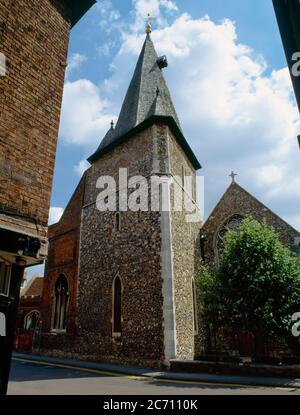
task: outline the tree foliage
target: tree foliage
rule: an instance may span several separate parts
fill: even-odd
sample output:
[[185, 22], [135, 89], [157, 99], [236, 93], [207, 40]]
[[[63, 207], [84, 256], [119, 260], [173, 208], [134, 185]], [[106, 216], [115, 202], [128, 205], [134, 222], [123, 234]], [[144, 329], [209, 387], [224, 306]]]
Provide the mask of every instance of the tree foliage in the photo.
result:
[[[261, 224], [252, 219], [245, 219], [241, 225], [238, 232], [228, 232], [225, 239], [218, 269], [215, 276], [209, 279], [204, 275], [204, 279], [201, 285], [204, 293], [206, 318], [211, 320], [211, 310], [207, 304], [211, 299], [218, 304], [214, 305], [216, 316], [221, 326], [248, 330], [255, 334], [259, 333], [269, 337], [282, 336], [289, 337], [292, 324], [292, 315], [300, 310], [300, 262], [291, 251], [281, 243], [276, 232], [265, 223]], [[200, 281], [202, 278], [203, 270], [200, 270]]]

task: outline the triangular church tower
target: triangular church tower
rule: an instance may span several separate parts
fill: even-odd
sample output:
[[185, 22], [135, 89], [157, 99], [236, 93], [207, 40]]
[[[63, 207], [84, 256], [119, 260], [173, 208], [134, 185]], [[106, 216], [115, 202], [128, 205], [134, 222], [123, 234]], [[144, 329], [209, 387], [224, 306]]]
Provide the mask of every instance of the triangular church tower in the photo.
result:
[[[197, 240], [201, 223], [188, 222], [186, 210], [174, 209], [175, 191], [182, 190], [197, 212], [195, 200], [196, 188], [196, 170], [200, 168], [200, 164], [185, 139], [163, 73], [168, 61], [165, 56], [158, 58], [148, 32], [132, 79], [122, 106], [118, 122], [110, 128], [94, 154], [88, 160], [92, 164], [85, 177], [85, 198], [82, 209], [80, 237], [80, 250], [77, 301], [77, 340], [74, 344], [79, 353], [103, 359], [154, 366], [168, 364], [172, 358], [194, 358], [194, 339], [197, 329], [194, 283], [197, 267]], [[110, 209], [106, 211], [99, 210], [101, 195], [106, 191], [105, 203], [110, 200], [113, 205], [115, 189], [111, 179], [103, 186], [103, 176], [108, 176], [116, 182], [116, 211]], [[141, 205], [136, 208], [127, 208], [121, 200], [127, 190], [129, 204], [143, 188], [143, 197], [136, 197], [137, 204], [148, 197], [148, 209]], [[160, 183], [158, 196], [164, 195], [163, 201], [157, 202], [157, 195], [150, 186], [156, 177]], [[187, 186], [186, 176], [191, 176], [191, 186]], [[129, 181], [129, 190], [124, 179], [125, 171]], [[149, 186], [145, 191], [145, 183]], [[120, 180], [120, 170], [123, 175]]]

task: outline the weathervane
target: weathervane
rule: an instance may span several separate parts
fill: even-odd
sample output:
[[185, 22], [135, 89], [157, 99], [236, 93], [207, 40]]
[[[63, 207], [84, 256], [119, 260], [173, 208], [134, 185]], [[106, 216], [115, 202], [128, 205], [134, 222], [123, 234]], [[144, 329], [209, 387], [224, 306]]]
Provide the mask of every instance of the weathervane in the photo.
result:
[[147, 22], [146, 29], [146, 33], [149, 34], [152, 32], [151, 22], [153, 22], [157, 20], [156, 18], [152, 17], [151, 17], [150, 13], [148, 13], [147, 18], [144, 20]]
[[235, 183], [235, 178], [238, 174], [233, 171], [230, 172], [232, 173], [228, 176], [232, 178], [232, 183]]

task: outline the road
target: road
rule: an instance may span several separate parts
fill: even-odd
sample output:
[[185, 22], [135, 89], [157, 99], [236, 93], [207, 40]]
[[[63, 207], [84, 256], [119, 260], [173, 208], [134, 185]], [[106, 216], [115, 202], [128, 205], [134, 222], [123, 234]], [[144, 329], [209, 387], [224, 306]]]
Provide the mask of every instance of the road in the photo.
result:
[[249, 387], [234, 385], [220, 385], [204, 383], [193, 383], [178, 381], [159, 380], [132, 376], [125, 376], [86, 369], [82, 369], [66, 367], [59, 367], [55, 365], [27, 362], [19, 360], [13, 360], [8, 391], [8, 395], [200, 395], [231, 394], [247, 395], [251, 394], [268, 395], [288, 394], [291, 395], [300, 394], [300, 390], [291, 388]]

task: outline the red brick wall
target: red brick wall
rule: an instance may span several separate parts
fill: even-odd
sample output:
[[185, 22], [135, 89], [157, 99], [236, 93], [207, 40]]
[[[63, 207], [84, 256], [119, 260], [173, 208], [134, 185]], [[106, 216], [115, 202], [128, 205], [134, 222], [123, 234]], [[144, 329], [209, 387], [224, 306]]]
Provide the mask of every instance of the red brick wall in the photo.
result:
[[45, 227], [47, 224], [59, 122], [62, 96], [65, 73], [65, 68], [63, 64], [66, 60], [70, 25], [52, 1], [46, 0], [0, 0], [0, 51], [6, 56], [7, 64], [6, 76], [0, 78], [0, 208], [8, 210], [12, 209], [23, 215], [28, 215]]
[[48, 260], [47, 258], [43, 289], [43, 307], [42, 311], [43, 325], [43, 331], [48, 333], [51, 329], [51, 323], [53, 300], [53, 296], [56, 282], [58, 277], [62, 274], [67, 278], [69, 286], [70, 297], [69, 301], [67, 331], [68, 334], [75, 332], [76, 304], [79, 249], [81, 214], [81, 208], [83, 203], [85, 187], [85, 176], [83, 176], [68, 205], [60, 221], [56, 224], [49, 227], [49, 242], [50, 246]]

